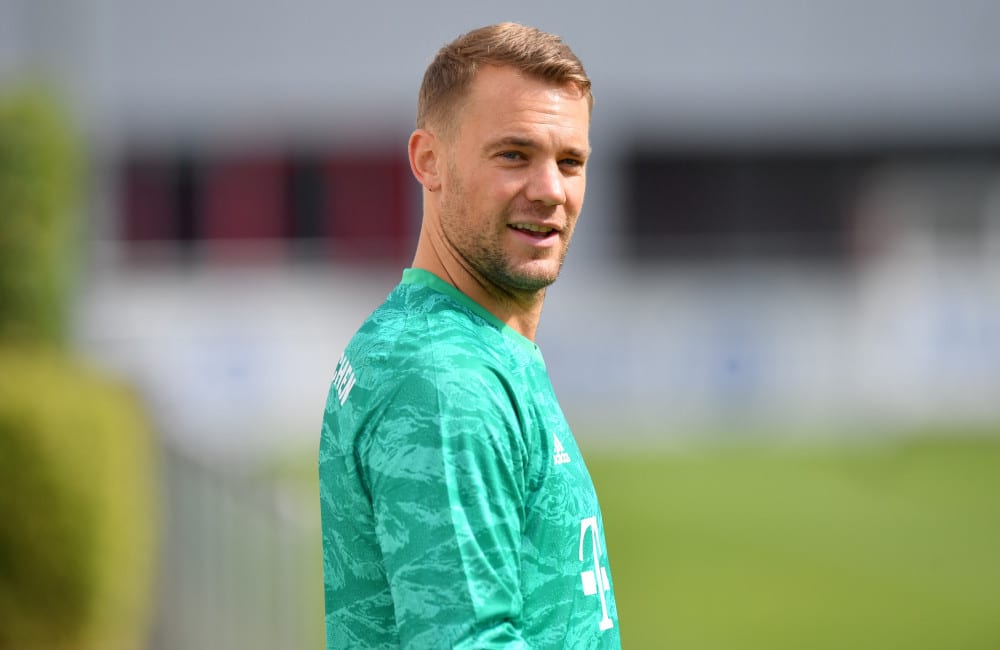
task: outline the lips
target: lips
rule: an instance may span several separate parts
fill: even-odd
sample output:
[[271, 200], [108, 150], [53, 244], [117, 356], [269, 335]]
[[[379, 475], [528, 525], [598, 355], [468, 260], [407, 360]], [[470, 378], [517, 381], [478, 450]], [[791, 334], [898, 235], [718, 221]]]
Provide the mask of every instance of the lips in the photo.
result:
[[551, 226], [547, 226], [542, 224], [526, 223], [516, 223], [507, 225], [509, 228], [535, 238], [542, 239], [549, 237], [551, 235], [558, 233], [558, 229]]

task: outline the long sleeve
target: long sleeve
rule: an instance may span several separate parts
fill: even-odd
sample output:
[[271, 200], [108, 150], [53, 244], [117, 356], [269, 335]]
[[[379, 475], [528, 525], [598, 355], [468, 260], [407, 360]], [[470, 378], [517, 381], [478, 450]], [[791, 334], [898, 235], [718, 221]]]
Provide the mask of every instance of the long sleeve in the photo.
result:
[[521, 554], [526, 488], [524, 442], [511, 398], [499, 379], [481, 366], [410, 375], [401, 384], [372, 427], [365, 454], [376, 533], [390, 587], [400, 640], [404, 648], [523, 648], [522, 627]]

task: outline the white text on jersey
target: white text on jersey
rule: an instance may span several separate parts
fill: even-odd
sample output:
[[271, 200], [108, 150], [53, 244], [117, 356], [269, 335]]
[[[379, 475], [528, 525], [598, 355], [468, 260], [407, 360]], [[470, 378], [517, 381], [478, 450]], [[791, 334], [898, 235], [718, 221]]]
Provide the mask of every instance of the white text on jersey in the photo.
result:
[[344, 354], [340, 359], [336, 367], [333, 382], [339, 400], [341, 405], [345, 403], [351, 390], [356, 382], [355, 374], [352, 366]]

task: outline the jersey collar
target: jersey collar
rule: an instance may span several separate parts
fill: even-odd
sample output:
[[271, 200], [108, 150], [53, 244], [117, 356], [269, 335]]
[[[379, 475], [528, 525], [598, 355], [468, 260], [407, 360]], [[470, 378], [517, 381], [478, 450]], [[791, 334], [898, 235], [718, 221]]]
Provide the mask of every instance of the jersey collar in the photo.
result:
[[421, 285], [446, 295], [499, 329], [509, 338], [535, 356], [540, 357], [540, 350], [535, 343], [509, 326], [467, 295], [454, 286], [427, 270], [418, 268], [406, 268], [402, 275], [402, 283], [407, 284]]

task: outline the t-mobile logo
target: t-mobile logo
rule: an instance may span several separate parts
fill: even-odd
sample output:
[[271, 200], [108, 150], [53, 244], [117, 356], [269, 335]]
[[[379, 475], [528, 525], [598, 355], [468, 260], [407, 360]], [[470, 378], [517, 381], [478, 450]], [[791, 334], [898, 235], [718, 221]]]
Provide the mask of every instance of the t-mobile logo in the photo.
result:
[[603, 631], [612, 628], [614, 624], [608, 613], [607, 599], [605, 593], [611, 590], [605, 567], [600, 565], [600, 538], [596, 516], [586, 518], [581, 520], [581, 526], [579, 552], [580, 562], [585, 561], [584, 545], [590, 531], [590, 536], [594, 569], [582, 572], [581, 577], [584, 594], [588, 596], [599, 595], [603, 618], [599, 621], [599, 629]]

